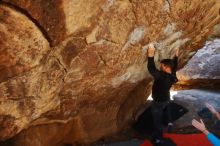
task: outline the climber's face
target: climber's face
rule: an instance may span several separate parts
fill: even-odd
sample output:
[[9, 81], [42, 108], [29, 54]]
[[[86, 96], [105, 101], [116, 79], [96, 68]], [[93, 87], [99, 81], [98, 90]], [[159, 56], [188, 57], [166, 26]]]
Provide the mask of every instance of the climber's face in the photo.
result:
[[166, 72], [166, 73], [170, 73], [171, 71], [171, 67], [168, 66], [162, 63], [160, 63], [160, 70]]

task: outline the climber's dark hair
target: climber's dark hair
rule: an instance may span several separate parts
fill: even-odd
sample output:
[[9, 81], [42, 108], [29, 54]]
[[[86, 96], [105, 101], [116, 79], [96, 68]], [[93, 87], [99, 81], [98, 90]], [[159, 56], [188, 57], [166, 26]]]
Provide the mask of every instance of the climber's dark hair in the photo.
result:
[[170, 67], [173, 71], [174, 65], [174, 63], [172, 59], [164, 59], [160, 61], [161, 64], [165, 64], [163, 65]]

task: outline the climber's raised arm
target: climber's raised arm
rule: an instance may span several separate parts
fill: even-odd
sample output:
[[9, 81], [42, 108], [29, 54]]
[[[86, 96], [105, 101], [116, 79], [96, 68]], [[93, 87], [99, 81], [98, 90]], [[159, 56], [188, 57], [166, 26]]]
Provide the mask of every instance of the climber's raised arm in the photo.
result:
[[154, 60], [155, 49], [153, 44], [152, 44], [150, 45], [149, 46], [149, 47], [147, 51], [148, 59], [148, 69], [151, 75], [155, 78], [159, 78], [160, 74], [159, 70], [156, 68]]

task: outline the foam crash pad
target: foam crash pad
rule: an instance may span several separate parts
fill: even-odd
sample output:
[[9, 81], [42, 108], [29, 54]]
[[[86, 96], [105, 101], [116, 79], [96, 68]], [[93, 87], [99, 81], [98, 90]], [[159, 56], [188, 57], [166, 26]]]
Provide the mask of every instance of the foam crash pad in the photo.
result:
[[[176, 146], [212, 146], [212, 145], [208, 140], [204, 134], [165, 134], [164, 137], [167, 138], [171, 139]], [[139, 146], [153, 146], [150, 141], [146, 140]], [[166, 146], [165, 144], [164, 146]], [[167, 146], [169, 146], [168, 144]]]

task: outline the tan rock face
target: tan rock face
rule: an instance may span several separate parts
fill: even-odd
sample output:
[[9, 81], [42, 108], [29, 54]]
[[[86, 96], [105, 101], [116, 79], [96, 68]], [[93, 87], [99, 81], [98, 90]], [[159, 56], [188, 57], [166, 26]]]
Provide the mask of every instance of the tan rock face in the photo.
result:
[[[159, 0], [155, 1], [141, 0], [94, 0], [88, 1], [82, 0], [32, 1], [16, 0], [0, 2], [0, 57], [0, 101], [0, 126], [0, 139], [5, 140], [14, 136], [14, 145], [33, 146], [51, 146], [78, 143], [89, 143], [117, 132], [129, 125], [132, 121], [137, 111], [144, 103], [150, 93], [151, 85], [151, 78], [146, 67], [146, 50], [141, 47], [154, 41], [158, 50], [155, 57], [155, 61], [172, 57], [176, 47], [181, 47], [180, 66], [186, 63], [191, 56], [193, 51], [199, 48], [214, 27], [220, 20], [218, 12], [220, 2], [216, 0], [203, 1], [199, 0], [193, 0], [189, 2], [187, 0], [167, 1]], [[31, 133], [37, 133], [34, 137]]]
[[30, 17], [34, 22], [35, 23], [39, 25], [41, 30], [45, 34], [47, 38], [51, 43], [51, 45], [53, 45], [63, 40], [63, 39], [66, 35], [66, 28], [62, 26], [66, 25], [65, 24], [65, 16], [64, 14], [62, 0], [55, 0], [57, 1], [49, 0], [40, 0], [36, 1], [28, 0], [5, 0], [3, 1], [7, 3], [7, 5], [13, 6], [23, 13], [24, 13]]
[[0, 25], [1, 27], [0, 34], [1, 42], [0, 40], [1, 56], [0, 60], [1, 68], [1, 75], [0, 80], [1, 82], [6, 80], [9, 78], [16, 76], [33, 68], [40, 64], [40, 62], [48, 53], [49, 49], [49, 45], [47, 41], [42, 34], [34, 24], [23, 15], [19, 14], [15, 11], [5, 6], [1, 6], [0, 13], [0, 21], [1, 21]]

